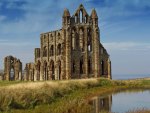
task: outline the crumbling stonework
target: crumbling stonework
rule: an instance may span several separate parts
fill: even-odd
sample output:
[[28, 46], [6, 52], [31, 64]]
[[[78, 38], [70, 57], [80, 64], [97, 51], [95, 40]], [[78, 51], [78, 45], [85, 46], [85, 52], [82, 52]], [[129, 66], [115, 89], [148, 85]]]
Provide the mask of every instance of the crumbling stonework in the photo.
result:
[[3, 80], [10, 80], [8, 81], [15, 80], [21, 80], [22, 78], [22, 64], [20, 60], [12, 56], [8, 56], [4, 58], [4, 75]]
[[98, 25], [98, 17], [95, 9], [92, 10], [91, 15], [88, 14], [82, 4], [79, 7], [72, 16], [70, 14], [68, 9], [65, 9], [62, 18], [62, 28], [59, 30], [43, 33], [40, 36], [41, 43], [41, 47], [39, 48], [35, 48], [35, 63], [30, 63], [26, 65], [25, 72], [26, 70], [25, 80], [57, 80], [68, 79], [81, 78], [102, 77], [111, 78], [111, 62], [109, 58], [109, 55], [106, 50], [103, 46], [100, 41], [100, 31]]

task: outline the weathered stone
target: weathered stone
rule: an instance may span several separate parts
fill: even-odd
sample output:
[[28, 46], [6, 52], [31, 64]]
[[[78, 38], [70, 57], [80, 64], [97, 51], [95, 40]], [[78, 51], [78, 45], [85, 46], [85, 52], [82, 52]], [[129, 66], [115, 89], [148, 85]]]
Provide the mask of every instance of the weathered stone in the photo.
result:
[[4, 75], [3, 80], [10, 80], [8, 81], [15, 80], [22, 80], [22, 62], [18, 59], [12, 56], [8, 56], [4, 58]]
[[55, 80], [67, 79], [80, 78], [101, 77], [111, 78], [111, 62], [109, 58], [109, 56], [106, 50], [100, 42], [100, 33], [98, 25], [98, 17], [95, 9], [92, 10], [91, 16], [90, 17], [83, 6], [84, 5], [80, 5], [78, 9], [76, 11], [73, 16], [70, 16], [70, 13], [68, 9], [65, 9], [62, 18], [62, 29], [54, 31], [43, 33], [40, 36], [41, 43], [41, 47], [39, 48], [35, 48], [35, 63], [30, 63], [26, 65], [26, 69], [25, 80], [52, 80], [57, 79]]

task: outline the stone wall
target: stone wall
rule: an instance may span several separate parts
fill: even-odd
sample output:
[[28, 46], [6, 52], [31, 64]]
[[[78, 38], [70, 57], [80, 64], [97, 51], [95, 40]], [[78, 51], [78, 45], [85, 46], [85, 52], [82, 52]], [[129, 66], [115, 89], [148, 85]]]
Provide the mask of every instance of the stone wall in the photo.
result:
[[[41, 45], [40, 48], [35, 48], [34, 54], [35, 56], [35, 61], [34, 63], [30, 63], [26, 65], [26, 75], [27, 79], [25, 80], [57, 80], [66, 79], [83, 78], [98, 77], [102, 77], [111, 78], [111, 62], [109, 56], [109, 55], [106, 50], [103, 46], [100, 41], [100, 32], [98, 24], [98, 17], [95, 9], [93, 9], [91, 14], [89, 15], [86, 11], [82, 3], [71, 17], [69, 10], [65, 8], [62, 18], [62, 28], [59, 30], [43, 33], [40, 36]], [[29, 79], [31, 77], [33, 79]]]
[[18, 59], [12, 56], [8, 56], [4, 58], [4, 78], [2, 79], [6, 80], [10, 80], [8, 81], [15, 80], [21, 80], [22, 78], [22, 62]]

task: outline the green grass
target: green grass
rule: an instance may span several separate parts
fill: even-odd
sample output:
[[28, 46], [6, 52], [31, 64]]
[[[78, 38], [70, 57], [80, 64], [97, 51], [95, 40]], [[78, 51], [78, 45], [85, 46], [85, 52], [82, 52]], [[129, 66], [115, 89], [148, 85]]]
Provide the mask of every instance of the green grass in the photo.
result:
[[87, 97], [88, 98], [89, 98], [95, 95], [103, 95], [111, 92], [120, 91], [128, 89], [150, 89], [150, 81], [149, 79], [133, 80], [123, 80], [125, 81], [117, 80], [110, 80], [102, 78], [98, 79], [89, 79], [62, 81], [58, 81], [36, 82], [22, 82], [24, 83], [16, 82], [0, 82], [0, 94], [0, 109], [1, 111], [11, 113], [9, 112], [16, 113], [27, 113], [25, 112], [34, 113], [46, 113], [90, 113], [90, 112], [92, 108], [85, 102]]
[[3, 86], [7, 86], [17, 84], [22, 82], [20, 81], [0, 81], [0, 87]]

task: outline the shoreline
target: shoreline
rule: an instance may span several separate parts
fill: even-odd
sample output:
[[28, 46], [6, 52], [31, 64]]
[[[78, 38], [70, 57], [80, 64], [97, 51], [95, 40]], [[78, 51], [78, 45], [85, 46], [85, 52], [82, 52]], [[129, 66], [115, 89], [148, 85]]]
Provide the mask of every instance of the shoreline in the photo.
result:
[[[89, 98], [95, 95], [101, 94], [105, 94], [111, 92], [123, 90], [128, 89], [150, 89], [150, 78], [146, 78], [127, 80], [110, 80], [102, 78], [94, 79], [85, 79], [62, 81], [54, 81], [36, 82], [16, 83], [11, 84], [11, 83], [0, 87], [1, 89], [0, 93], [1, 99], [4, 98], [9, 101], [4, 103], [1, 102], [0, 109], [2, 111], [6, 111], [11, 110], [11, 112], [20, 113], [31, 112], [31, 113], [36, 111], [38, 113], [42, 112], [41, 110], [46, 110], [43, 112], [47, 113], [50, 109], [55, 108], [56, 112], [54, 110], [53, 113], [63, 113], [63, 110], [66, 110], [70, 108], [68, 106], [77, 106], [75, 105], [68, 104], [68, 100], [69, 102], [74, 101], [79, 101], [80, 99], [84, 100], [85, 98]], [[62, 108], [61, 104], [66, 105], [64, 104], [68, 105]], [[62, 110], [62, 112], [59, 111]]]

